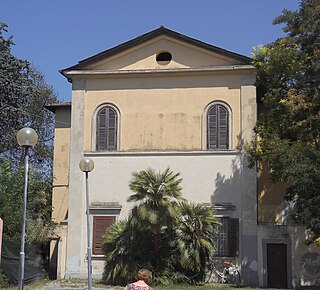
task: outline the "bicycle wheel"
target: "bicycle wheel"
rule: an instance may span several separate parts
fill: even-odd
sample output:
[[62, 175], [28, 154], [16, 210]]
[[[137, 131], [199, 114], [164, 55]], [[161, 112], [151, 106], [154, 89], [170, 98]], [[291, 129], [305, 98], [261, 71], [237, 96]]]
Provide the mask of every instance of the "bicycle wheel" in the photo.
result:
[[227, 283], [230, 284], [239, 285], [241, 282], [240, 272], [238, 270], [234, 270], [232, 274], [227, 274]]

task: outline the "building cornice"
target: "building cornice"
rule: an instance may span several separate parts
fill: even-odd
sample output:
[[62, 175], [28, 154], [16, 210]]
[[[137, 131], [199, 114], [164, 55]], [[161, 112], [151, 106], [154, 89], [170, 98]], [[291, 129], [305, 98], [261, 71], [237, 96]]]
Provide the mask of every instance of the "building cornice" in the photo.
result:
[[148, 156], [197, 156], [206, 155], [204, 156], [213, 155], [227, 155], [234, 156], [241, 155], [243, 151], [237, 150], [218, 150], [202, 151], [198, 150], [200, 151], [135, 151], [131, 152], [125, 151], [108, 151], [110, 152], [88, 151], [84, 152], [84, 157], [127, 157]]
[[150, 69], [128, 70], [92, 70], [94, 69], [86, 70], [71, 70], [65, 72], [65, 76], [69, 78], [76, 77], [88, 77], [95, 76], [93, 77], [102, 76], [119, 76], [119, 75], [136, 76], [143, 75], [141, 76], [149, 75], [153, 75], [160, 76], [163, 74], [167, 75], [170, 74], [177, 74], [181, 75], [188, 74], [208, 74], [218, 72], [228, 72], [226, 73], [235, 72], [239, 73], [243, 72], [246, 73], [250, 72], [255, 73], [256, 70], [254, 66], [250, 65], [232, 65], [230, 66], [216, 66], [212, 67], [190, 68], [185, 68], [163, 69]]

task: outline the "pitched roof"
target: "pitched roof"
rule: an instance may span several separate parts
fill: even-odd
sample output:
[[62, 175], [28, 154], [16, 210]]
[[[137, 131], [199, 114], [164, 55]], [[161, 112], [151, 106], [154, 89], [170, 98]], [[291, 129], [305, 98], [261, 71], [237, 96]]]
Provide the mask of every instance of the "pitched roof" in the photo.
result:
[[51, 103], [47, 105], [45, 105], [45, 109], [46, 108], [50, 111], [54, 113], [55, 113], [56, 109], [64, 108], [68, 108], [70, 107], [71, 109], [72, 103], [70, 102], [62, 102], [58, 103]]
[[133, 39], [114, 47], [82, 60], [77, 64], [59, 71], [64, 75], [64, 72], [72, 70], [80, 70], [86, 67], [91, 64], [107, 58], [117, 54], [161, 35], [168, 36], [181, 41], [185, 42], [221, 55], [235, 59], [244, 63], [245, 64], [251, 64], [252, 59], [246, 56], [229, 51], [221, 48], [198, 40], [174, 31], [167, 28], [162, 26], [152, 31], [146, 33]]

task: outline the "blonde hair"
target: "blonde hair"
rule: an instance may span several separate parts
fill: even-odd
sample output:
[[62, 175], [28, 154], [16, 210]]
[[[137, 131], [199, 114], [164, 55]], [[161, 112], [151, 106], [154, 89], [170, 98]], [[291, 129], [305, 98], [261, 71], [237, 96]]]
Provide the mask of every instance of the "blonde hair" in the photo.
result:
[[142, 280], [146, 283], [148, 284], [149, 283], [152, 281], [152, 272], [146, 269], [140, 269], [137, 274], [137, 278], [138, 280]]

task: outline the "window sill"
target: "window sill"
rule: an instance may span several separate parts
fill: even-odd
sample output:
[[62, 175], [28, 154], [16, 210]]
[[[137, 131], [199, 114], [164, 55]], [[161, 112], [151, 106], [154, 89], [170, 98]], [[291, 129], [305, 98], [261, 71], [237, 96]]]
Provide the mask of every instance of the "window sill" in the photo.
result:
[[102, 255], [94, 255], [93, 253], [92, 258], [92, 260], [104, 260], [104, 255], [100, 254]]

